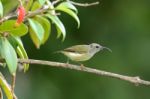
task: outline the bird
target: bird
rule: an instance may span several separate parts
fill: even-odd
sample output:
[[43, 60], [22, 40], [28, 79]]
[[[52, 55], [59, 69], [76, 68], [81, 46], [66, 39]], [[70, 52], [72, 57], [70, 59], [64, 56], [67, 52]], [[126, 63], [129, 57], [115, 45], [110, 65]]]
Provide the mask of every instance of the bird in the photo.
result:
[[88, 45], [76, 45], [66, 48], [63, 50], [59, 51], [59, 53], [61, 53], [68, 57], [69, 60], [76, 61], [77, 62], [86, 61], [90, 59], [98, 52], [104, 49], [106, 49], [111, 52], [112, 52], [112, 50], [106, 47], [99, 45], [101, 44], [94, 43], [92, 43]]

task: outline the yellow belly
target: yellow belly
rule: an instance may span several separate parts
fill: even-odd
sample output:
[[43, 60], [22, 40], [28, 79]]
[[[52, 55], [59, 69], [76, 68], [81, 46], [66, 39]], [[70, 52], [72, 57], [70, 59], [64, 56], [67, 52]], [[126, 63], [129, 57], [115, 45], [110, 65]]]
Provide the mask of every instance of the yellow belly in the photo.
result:
[[70, 59], [74, 61], [84, 61], [89, 60], [92, 56], [88, 54], [82, 54], [69, 52], [66, 53], [67, 52], [63, 53], [65, 55]]

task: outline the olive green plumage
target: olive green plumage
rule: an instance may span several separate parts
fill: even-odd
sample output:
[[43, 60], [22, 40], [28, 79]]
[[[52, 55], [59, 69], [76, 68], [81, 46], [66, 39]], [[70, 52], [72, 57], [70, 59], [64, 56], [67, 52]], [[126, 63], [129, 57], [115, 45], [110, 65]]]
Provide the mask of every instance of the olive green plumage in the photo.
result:
[[91, 43], [93, 44], [85, 45], [78, 45], [72, 46], [61, 51], [58, 51], [68, 57], [70, 60], [75, 61], [84, 61], [88, 60], [94, 56], [95, 54], [101, 50], [103, 50], [105, 48], [109, 50], [110, 51], [112, 50], [108, 49], [110, 48], [104, 47], [96, 43]]

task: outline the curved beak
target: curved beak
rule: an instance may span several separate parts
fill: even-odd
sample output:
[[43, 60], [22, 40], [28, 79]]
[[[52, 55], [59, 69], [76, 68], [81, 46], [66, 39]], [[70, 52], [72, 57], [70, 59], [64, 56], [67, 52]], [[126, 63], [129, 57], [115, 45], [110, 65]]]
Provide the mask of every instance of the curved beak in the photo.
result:
[[106, 49], [111, 52], [113, 51], [111, 49], [107, 47], [103, 47], [103, 49]]

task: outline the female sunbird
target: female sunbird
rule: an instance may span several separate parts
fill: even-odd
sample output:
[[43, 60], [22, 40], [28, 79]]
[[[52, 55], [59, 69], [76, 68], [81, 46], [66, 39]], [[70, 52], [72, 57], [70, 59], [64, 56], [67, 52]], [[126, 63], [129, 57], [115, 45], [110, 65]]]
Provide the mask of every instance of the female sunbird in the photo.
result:
[[93, 44], [85, 45], [78, 45], [72, 46], [61, 51], [58, 51], [68, 57], [70, 60], [75, 61], [85, 61], [90, 59], [98, 52], [104, 49], [106, 49], [111, 52], [112, 52], [111, 49], [110, 49], [106, 47], [100, 46], [102, 45], [95, 43], [91, 43]]

